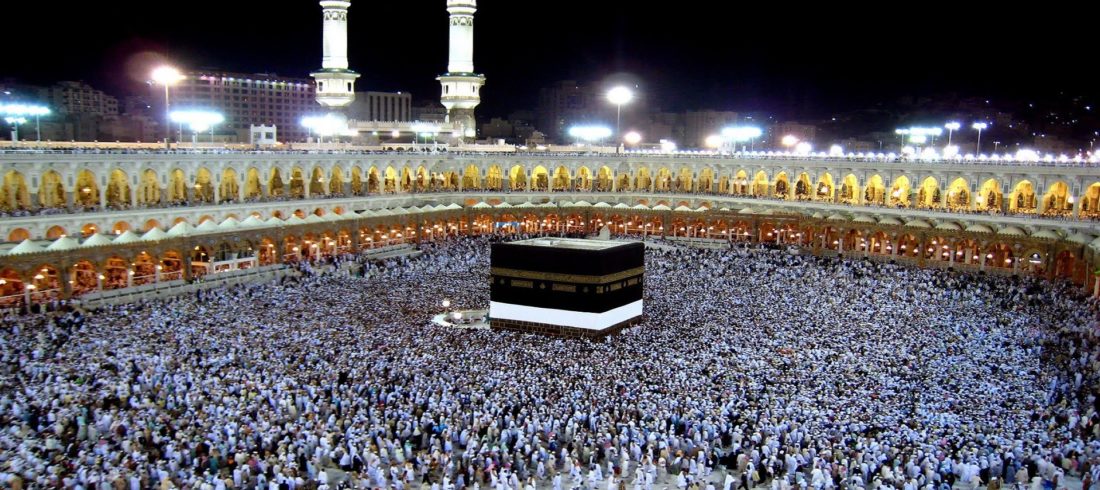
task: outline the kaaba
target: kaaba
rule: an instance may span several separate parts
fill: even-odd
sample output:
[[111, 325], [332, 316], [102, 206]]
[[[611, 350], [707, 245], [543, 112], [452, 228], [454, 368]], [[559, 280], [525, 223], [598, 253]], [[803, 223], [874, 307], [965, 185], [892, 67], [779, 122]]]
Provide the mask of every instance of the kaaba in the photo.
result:
[[490, 272], [490, 328], [567, 337], [601, 338], [641, 321], [643, 310], [644, 249], [643, 243], [544, 237], [507, 243], [499, 243], [491, 245]]

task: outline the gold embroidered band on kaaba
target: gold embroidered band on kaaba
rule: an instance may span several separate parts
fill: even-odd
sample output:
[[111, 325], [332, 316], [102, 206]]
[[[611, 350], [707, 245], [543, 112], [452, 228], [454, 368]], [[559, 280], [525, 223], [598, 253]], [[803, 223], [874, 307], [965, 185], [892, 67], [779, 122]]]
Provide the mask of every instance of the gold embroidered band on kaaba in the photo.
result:
[[495, 268], [490, 268], [490, 275], [495, 276], [539, 280], [562, 283], [585, 284], [605, 284], [645, 274], [643, 266], [612, 274], [600, 276], [575, 274], [567, 274], [540, 272], [505, 268]]

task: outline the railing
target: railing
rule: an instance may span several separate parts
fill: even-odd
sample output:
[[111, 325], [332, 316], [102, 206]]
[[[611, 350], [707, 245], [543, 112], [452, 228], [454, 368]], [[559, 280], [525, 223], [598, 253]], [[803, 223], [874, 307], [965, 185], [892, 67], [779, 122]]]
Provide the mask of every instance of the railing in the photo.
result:
[[153, 298], [169, 297], [217, 287], [274, 279], [292, 273], [292, 269], [280, 264], [238, 270], [207, 275], [200, 281], [188, 283], [182, 280], [164, 281], [138, 286], [100, 291], [85, 294], [74, 299], [81, 304], [87, 306], [124, 303]]
[[0, 145], [0, 154], [78, 154], [191, 155], [248, 154], [326, 155], [384, 155], [397, 156], [413, 154], [446, 155], [457, 157], [476, 156], [499, 156], [503, 153], [519, 156], [563, 156], [626, 159], [649, 158], [672, 159], [763, 160], [841, 162], [865, 162], [899, 164], [923, 163], [1060, 167], [1100, 167], [1100, 157], [1067, 156], [1018, 159], [1013, 155], [963, 155], [946, 158], [927, 158], [879, 152], [832, 154], [822, 152], [801, 154], [789, 152], [763, 151], [718, 152], [712, 151], [683, 151], [669, 152], [645, 150], [612, 151], [606, 148], [577, 150], [574, 146], [564, 150], [549, 147], [545, 150], [531, 150], [516, 146], [488, 146], [480, 150], [475, 146], [446, 148], [423, 145], [415, 151], [394, 151], [386, 149], [395, 146], [409, 146], [414, 144], [398, 144], [383, 146], [363, 146], [341, 145], [318, 148], [302, 142], [297, 148], [281, 147], [259, 147], [251, 145], [230, 145], [219, 147], [184, 147], [177, 144], [175, 148], [166, 149], [160, 144], [148, 143], [20, 142]]

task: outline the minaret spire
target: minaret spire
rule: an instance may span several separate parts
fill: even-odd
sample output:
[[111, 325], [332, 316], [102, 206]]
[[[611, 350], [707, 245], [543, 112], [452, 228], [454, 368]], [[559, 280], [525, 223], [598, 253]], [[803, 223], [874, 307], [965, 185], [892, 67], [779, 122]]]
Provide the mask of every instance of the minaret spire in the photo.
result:
[[476, 0], [447, 0], [447, 9], [450, 15], [449, 57], [448, 72], [436, 78], [442, 85], [442, 103], [448, 111], [448, 121], [461, 127], [463, 136], [468, 139], [476, 138], [476, 122], [474, 111], [480, 101], [480, 88], [484, 85], [485, 77], [474, 72], [473, 57], [474, 17], [476, 10]]
[[322, 69], [310, 74], [316, 81], [316, 99], [320, 105], [331, 108], [341, 108], [351, 103], [355, 98], [354, 82], [360, 75], [348, 69], [348, 59], [347, 22], [348, 10], [351, 4], [350, 0], [320, 0], [320, 5], [323, 9], [323, 44]]

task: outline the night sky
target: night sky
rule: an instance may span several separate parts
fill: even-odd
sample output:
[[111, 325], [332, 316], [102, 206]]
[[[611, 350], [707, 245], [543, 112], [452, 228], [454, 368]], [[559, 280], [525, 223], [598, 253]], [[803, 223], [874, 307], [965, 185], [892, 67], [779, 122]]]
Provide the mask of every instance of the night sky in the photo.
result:
[[[1100, 85], [1085, 75], [1100, 65], [1090, 33], [1094, 16], [1080, 8], [1060, 9], [1050, 3], [1029, 4], [1024, 11], [1005, 2], [988, 4], [887, 2], [868, 7], [847, 7], [834, 2], [800, 5], [782, 2], [727, 2], [684, 0], [674, 2], [481, 0], [476, 21], [475, 66], [488, 77], [479, 116], [506, 115], [514, 109], [535, 108], [539, 88], [559, 79], [601, 81], [612, 75], [635, 76], [652, 105], [668, 110], [708, 109], [765, 111], [787, 117], [815, 117], [895, 100], [904, 95], [926, 96], [957, 95], [1043, 101], [1061, 92], [1094, 96]], [[320, 65], [321, 13], [316, 1], [275, 2], [205, 1], [158, 3], [122, 0], [110, 2], [67, 2], [55, 9], [32, 2], [8, 2], [5, 13], [16, 32], [10, 32], [0, 76], [37, 83], [79, 78], [118, 96], [133, 91], [158, 55], [183, 68], [212, 68], [303, 77]], [[350, 16], [350, 66], [361, 73], [358, 90], [411, 91], [417, 99], [439, 97], [435, 76], [446, 70], [447, 20], [444, 0], [353, 1]]]

